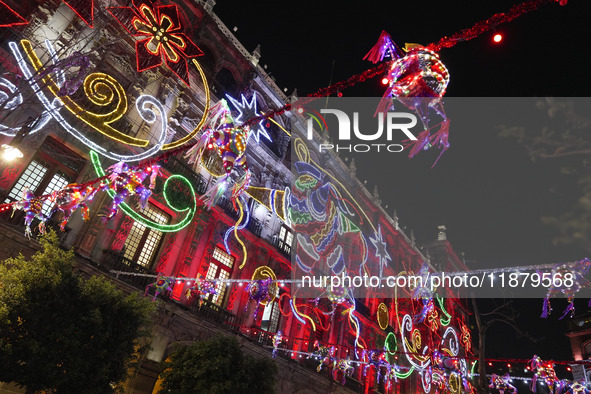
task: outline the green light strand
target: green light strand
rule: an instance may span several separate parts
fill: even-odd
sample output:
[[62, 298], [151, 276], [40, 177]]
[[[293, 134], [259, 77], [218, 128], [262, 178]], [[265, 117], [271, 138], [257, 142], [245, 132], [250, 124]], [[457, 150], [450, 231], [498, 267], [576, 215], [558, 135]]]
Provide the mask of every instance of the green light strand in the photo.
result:
[[478, 361], [479, 360], [477, 360], [473, 362], [472, 365], [470, 373], [470, 375], [474, 375], [474, 370], [476, 365]]
[[397, 378], [404, 379], [408, 378], [411, 375], [415, 368], [413, 365], [406, 373], [400, 373], [396, 371], [394, 372]]
[[[398, 348], [397, 341], [395, 334], [391, 331], [386, 337], [384, 343], [384, 345], [386, 349], [389, 353], [393, 354], [396, 352]], [[394, 349], [391, 349], [391, 339], [389, 338], [393, 338], [394, 345]]]
[[[398, 348], [397, 340], [395, 335], [393, 332], [389, 332], [384, 341], [384, 346], [388, 353], [387, 355], [388, 359], [388, 363], [389, 361], [391, 363], [392, 359], [393, 354], [394, 355]], [[393, 338], [394, 348], [395, 349], [391, 349], [391, 342], [392, 342], [391, 338]]]
[[446, 326], [450, 324], [451, 319], [451, 315], [446, 311], [444, 304], [444, 299], [437, 296], [436, 297], [438, 302], [441, 310], [444, 315], [448, 317], [445, 320], [442, 316], [440, 320], [442, 326]]
[[[179, 223], [171, 225], [166, 225], [154, 222], [142, 216], [134, 210], [127, 204], [123, 201], [119, 206], [125, 213], [136, 221], [152, 229], [164, 232], [174, 232], [179, 231], [188, 225], [192, 220], [196, 211], [196, 195], [193, 187], [189, 181], [183, 176], [175, 174], [169, 177], [164, 184], [163, 192], [165, 200], [168, 206], [176, 212], [180, 213], [187, 212], [187, 215]], [[177, 180], [184, 183], [188, 187], [191, 192], [193, 206], [182, 208], [174, 206], [170, 201], [166, 191], [170, 181]], [[90, 155], [95, 171], [99, 177], [106, 176], [99, 160], [99, 156], [95, 151], [90, 151]], [[107, 192], [112, 199], [115, 195], [115, 191], [108, 189]]]

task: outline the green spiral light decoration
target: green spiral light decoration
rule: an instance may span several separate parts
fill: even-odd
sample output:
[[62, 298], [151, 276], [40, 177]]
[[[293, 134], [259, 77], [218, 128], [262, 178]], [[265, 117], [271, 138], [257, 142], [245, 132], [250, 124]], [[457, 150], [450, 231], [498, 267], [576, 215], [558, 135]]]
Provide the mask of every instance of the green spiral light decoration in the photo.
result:
[[[169, 225], [154, 222], [142, 216], [123, 201], [119, 206], [126, 214], [136, 221], [150, 228], [163, 232], [174, 232], [179, 231], [187, 226], [192, 220], [196, 212], [196, 194], [194, 188], [187, 178], [176, 174], [169, 177], [164, 184], [163, 193], [165, 201], [170, 208], [176, 212], [181, 213], [186, 212], [186, 216], [178, 223]], [[170, 198], [167, 191], [172, 181], [178, 181], [185, 185], [190, 190], [192, 198], [191, 197], [192, 204], [189, 206], [181, 206], [177, 203], [173, 203]], [[95, 171], [99, 177], [106, 176], [99, 160], [99, 156], [95, 151], [90, 151], [90, 155]], [[115, 191], [108, 189], [107, 192], [112, 199], [115, 195]]]

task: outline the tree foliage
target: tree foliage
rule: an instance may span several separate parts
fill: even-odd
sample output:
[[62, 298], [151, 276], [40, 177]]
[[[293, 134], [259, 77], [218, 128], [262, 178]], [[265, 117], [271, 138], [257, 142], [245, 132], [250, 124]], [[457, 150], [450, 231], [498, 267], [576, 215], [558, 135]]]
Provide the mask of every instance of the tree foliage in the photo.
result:
[[41, 239], [42, 250], [28, 259], [21, 256], [0, 262], [0, 381], [14, 382], [27, 388], [28, 393], [38, 390], [60, 393], [103, 393], [112, 391], [111, 384], [121, 381], [125, 376], [139, 339], [147, 333], [153, 308], [152, 303], [136, 294], [126, 296], [107, 280], [94, 277], [86, 281], [73, 271], [74, 252], [59, 249], [56, 233], [51, 233]]
[[537, 162], [544, 161], [558, 167], [564, 176], [553, 185], [553, 191], [563, 196], [570, 196], [573, 205], [564, 208], [563, 212], [553, 216], [546, 216], [542, 218], [543, 223], [554, 226], [558, 233], [554, 240], [555, 244], [576, 245], [591, 253], [591, 119], [584, 116], [588, 111], [589, 99], [567, 99], [548, 98], [539, 100], [537, 104], [544, 126], [540, 129], [529, 129], [522, 127], [506, 127], [501, 131], [500, 136], [514, 138], [526, 148], [532, 160]]
[[263, 394], [274, 393], [275, 376], [277, 371], [275, 363], [270, 358], [257, 358], [243, 354], [235, 337], [218, 337], [211, 340], [196, 342], [190, 346], [178, 347], [164, 364], [165, 371], [161, 374], [163, 381], [161, 393], [187, 394], [202, 393], [222, 394], [259, 393]]

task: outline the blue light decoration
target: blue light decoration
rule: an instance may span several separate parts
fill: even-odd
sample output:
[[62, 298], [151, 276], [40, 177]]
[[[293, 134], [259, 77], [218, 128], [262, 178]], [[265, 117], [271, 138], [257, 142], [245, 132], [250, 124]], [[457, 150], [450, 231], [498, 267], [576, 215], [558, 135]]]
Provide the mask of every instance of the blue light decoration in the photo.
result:
[[[234, 98], [226, 94], [226, 96], [232, 104], [239, 112], [239, 114], [236, 118], [237, 123], [241, 121], [240, 126], [245, 122], [249, 120], [262, 115], [257, 109], [256, 93], [254, 91], [249, 103], [248, 99], [243, 95], [241, 95], [241, 103]], [[255, 125], [250, 126], [250, 131], [249, 138], [252, 136], [258, 144], [262, 136], [271, 142], [272, 141], [263, 124], [264, 119]]]
[[247, 204], [243, 196], [240, 196], [241, 205], [239, 209], [243, 210], [246, 215], [244, 222], [240, 225], [241, 218], [236, 222], [234, 226], [230, 227], [226, 232], [223, 239], [226, 252], [231, 255], [231, 251], [228, 243], [231, 233], [234, 232], [236, 233], [237, 231], [242, 230], [247, 226], [250, 220], [250, 216], [249, 209], [243, 209]]

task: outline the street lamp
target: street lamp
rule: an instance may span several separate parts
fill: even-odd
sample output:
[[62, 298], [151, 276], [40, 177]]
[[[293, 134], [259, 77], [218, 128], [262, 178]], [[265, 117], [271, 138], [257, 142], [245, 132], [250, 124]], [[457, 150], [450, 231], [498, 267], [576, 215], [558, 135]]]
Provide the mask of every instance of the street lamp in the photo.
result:
[[24, 138], [28, 135], [30, 131], [34, 129], [39, 121], [40, 116], [33, 120], [33, 118], [29, 117], [26, 122], [26, 123], [19, 131], [10, 142], [9, 144], [2, 144], [0, 147], [1, 156], [5, 161], [10, 162], [16, 159], [20, 159], [24, 156], [21, 150], [19, 149], [22, 145]]

